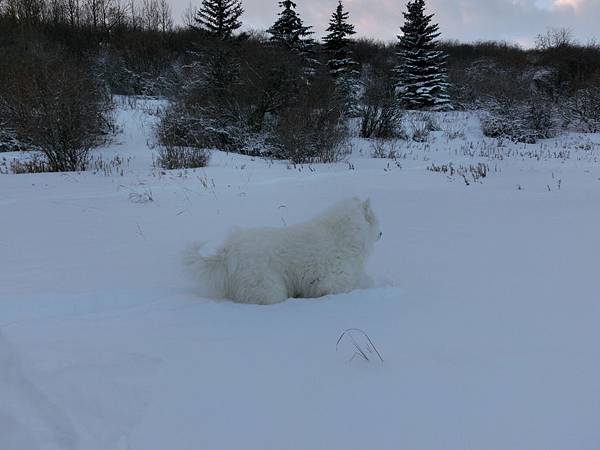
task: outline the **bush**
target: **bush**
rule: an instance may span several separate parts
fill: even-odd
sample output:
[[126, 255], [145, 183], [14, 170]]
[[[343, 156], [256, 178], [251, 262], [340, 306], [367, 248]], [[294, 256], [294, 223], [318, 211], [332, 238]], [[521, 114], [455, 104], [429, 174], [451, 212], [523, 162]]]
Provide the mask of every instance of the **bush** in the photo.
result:
[[328, 163], [340, 161], [347, 154], [346, 149], [348, 131], [344, 117], [344, 105], [340, 102], [335, 94], [335, 86], [329, 78], [325, 78], [318, 80], [314, 80], [307, 92], [296, 104], [283, 110], [279, 116], [274, 138], [279, 148], [278, 156], [287, 159], [296, 164], [317, 162]]
[[25, 150], [32, 150], [31, 146], [24, 143], [19, 140], [14, 129], [8, 128], [8, 123], [0, 121], [0, 153], [5, 152], [9, 152]]
[[328, 163], [340, 161], [347, 153], [345, 144], [347, 143], [347, 130], [342, 121], [342, 111], [310, 109], [302, 107], [295, 107], [285, 111], [280, 118], [276, 134], [276, 138], [280, 148], [279, 156], [295, 164], [312, 163]]
[[383, 103], [379, 105], [363, 105], [361, 112], [361, 123], [360, 136], [364, 138], [389, 138], [400, 137], [402, 133], [399, 132], [398, 125], [401, 119], [402, 115], [400, 111], [392, 102], [388, 103]]
[[76, 171], [85, 170], [89, 159], [89, 150], [112, 130], [111, 100], [107, 93], [93, 77], [83, 61], [76, 61], [60, 51], [38, 47], [34, 48], [10, 59], [3, 69], [0, 82], [0, 107], [1, 113], [18, 138], [30, 143], [45, 155], [49, 171]]
[[197, 148], [168, 145], [158, 146], [158, 156], [155, 164], [160, 167], [167, 170], [193, 168], [206, 167], [208, 164], [210, 158], [210, 154], [207, 150]]
[[200, 149], [216, 148], [226, 151], [241, 151], [245, 144], [245, 129], [235, 122], [223, 123], [210, 112], [211, 107], [195, 107], [187, 106], [179, 102], [174, 102], [162, 114], [156, 130], [157, 137], [159, 144], [167, 146], [184, 147], [192, 147]]
[[572, 126], [578, 131], [593, 133], [600, 133], [600, 86], [592, 86], [578, 90], [571, 98], [567, 98], [562, 101], [563, 107], [563, 116], [568, 124]]
[[532, 135], [537, 139], [546, 139], [554, 137], [558, 134], [558, 125], [554, 105], [550, 102], [538, 97], [533, 97], [528, 104], [526, 120], [527, 127], [532, 131]]
[[209, 148], [254, 155], [275, 156], [271, 148], [264, 143], [277, 125], [279, 113], [296, 102], [299, 91], [306, 88], [307, 83], [299, 56], [278, 47], [268, 45], [258, 37], [231, 41], [206, 41], [204, 47], [191, 55], [192, 61], [184, 67], [180, 85], [176, 95], [171, 97], [171, 105], [162, 116], [157, 139], [162, 143], [187, 147]]
[[385, 139], [399, 137], [402, 135], [398, 127], [402, 117], [402, 112], [398, 107], [391, 80], [376, 76], [368, 73], [365, 90], [362, 100], [362, 107], [360, 111], [361, 123], [360, 136], [364, 138], [381, 138]]
[[559, 128], [554, 105], [542, 98], [532, 96], [524, 101], [515, 101], [493, 104], [490, 108], [490, 112], [482, 118], [482, 130], [485, 136], [510, 139], [515, 142], [534, 143], [539, 139], [547, 139], [557, 135]]

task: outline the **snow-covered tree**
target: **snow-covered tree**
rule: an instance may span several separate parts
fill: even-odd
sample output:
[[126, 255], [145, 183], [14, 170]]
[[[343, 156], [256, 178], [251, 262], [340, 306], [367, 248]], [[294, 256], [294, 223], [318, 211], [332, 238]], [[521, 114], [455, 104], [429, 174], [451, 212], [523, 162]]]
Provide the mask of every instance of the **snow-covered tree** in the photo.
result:
[[278, 3], [282, 10], [278, 15], [279, 17], [271, 28], [266, 31], [271, 35], [270, 41], [282, 45], [292, 50], [295, 50], [302, 54], [309, 52], [314, 42], [310, 37], [313, 33], [310, 26], [305, 26], [295, 9], [297, 7], [296, 3], [290, 0], [283, 0]]
[[350, 41], [349, 37], [356, 33], [354, 26], [348, 22], [349, 13], [345, 11], [342, 1], [340, 0], [337, 7], [330, 20], [329, 25], [326, 31], [329, 32], [323, 39], [325, 43], [325, 48], [329, 54], [328, 66], [332, 75], [336, 78], [347, 74], [350, 72], [355, 71], [356, 63], [353, 59], [350, 47]]
[[405, 22], [401, 29], [403, 34], [398, 37], [399, 41], [398, 48], [399, 65], [394, 69], [396, 77], [396, 92], [401, 103], [409, 108], [420, 109], [427, 108], [439, 110], [450, 108], [450, 99], [447, 92], [449, 88], [446, 64], [447, 55], [438, 49], [437, 39], [440, 35], [438, 25], [430, 23], [434, 14], [429, 15], [425, 14], [425, 0], [413, 0], [408, 2], [407, 10], [404, 14]]
[[350, 37], [356, 33], [353, 25], [348, 22], [349, 14], [344, 8], [342, 1], [340, 0], [336, 9], [332, 14], [327, 31], [328, 33], [323, 39], [325, 43], [325, 49], [329, 55], [328, 64], [330, 74], [335, 78], [338, 92], [338, 94], [343, 98], [347, 111], [351, 111], [357, 102], [358, 92], [360, 85], [359, 80], [360, 74], [357, 68], [358, 64], [353, 59], [352, 54]]
[[211, 35], [222, 40], [229, 39], [234, 31], [241, 27], [240, 16], [244, 13], [241, 0], [203, 0], [202, 5], [198, 11], [194, 20], [199, 28], [203, 29]]

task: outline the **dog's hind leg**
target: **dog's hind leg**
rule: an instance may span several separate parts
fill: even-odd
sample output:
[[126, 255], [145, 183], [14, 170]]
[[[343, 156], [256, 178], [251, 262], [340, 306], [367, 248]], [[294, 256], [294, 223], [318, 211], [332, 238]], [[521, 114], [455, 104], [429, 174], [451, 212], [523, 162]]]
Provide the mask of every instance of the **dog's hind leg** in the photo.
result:
[[266, 288], [258, 288], [254, 289], [249, 292], [249, 300], [251, 300], [246, 303], [250, 303], [262, 305], [270, 305], [280, 303], [284, 301], [288, 298], [287, 291], [283, 285], [279, 286], [274, 286], [268, 289]]
[[288, 299], [289, 295], [285, 284], [282, 279], [277, 279], [277, 277], [269, 277], [262, 280], [259, 284], [252, 286], [247, 285], [239, 292], [235, 296], [234, 300], [241, 303], [264, 305], [270, 305], [280, 303]]

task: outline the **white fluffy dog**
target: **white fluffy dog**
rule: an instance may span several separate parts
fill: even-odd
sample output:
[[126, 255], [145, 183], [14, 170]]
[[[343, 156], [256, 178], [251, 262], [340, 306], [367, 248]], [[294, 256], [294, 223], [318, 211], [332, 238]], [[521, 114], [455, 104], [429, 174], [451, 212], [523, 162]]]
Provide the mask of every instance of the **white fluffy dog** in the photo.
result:
[[268, 305], [278, 303], [290, 298], [316, 298], [331, 294], [347, 292], [357, 288], [368, 287], [369, 280], [365, 272], [365, 264], [373, 245], [381, 236], [379, 224], [369, 202], [354, 198], [339, 203], [309, 222], [284, 228], [264, 228], [240, 230], [233, 232], [213, 256], [202, 257], [199, 253], [201, 245], [196, 244], [185, 253], [184, 262], [209, 290], [208, 295], [229, 299], [241, 303]]

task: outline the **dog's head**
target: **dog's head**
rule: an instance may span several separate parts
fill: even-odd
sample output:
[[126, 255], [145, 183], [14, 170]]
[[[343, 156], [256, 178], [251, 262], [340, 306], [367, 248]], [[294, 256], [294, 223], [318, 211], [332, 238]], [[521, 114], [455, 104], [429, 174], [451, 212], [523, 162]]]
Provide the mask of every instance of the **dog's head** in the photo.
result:
[[369, 236], [372, 242], [379, 240], [383, 235], [380, 228], [379, 221], [372, 207], [371, 200], [362, 201], [356, 198], [355, 200], [359, 201], [365, 219], [368, 225], [369, 232]]
[[346, 239], [353, 245], [359, 244], [364, 247], [367, 252], [371, 249], [373, 244], [382, 237], [379, 222], [371, 204], [371, 200], [364, 201], [356, 196], [338, 203], [322, 214], [317, 220], [324, 223], [327, 227], [331, 227], [336, 234], [342, 240]]

